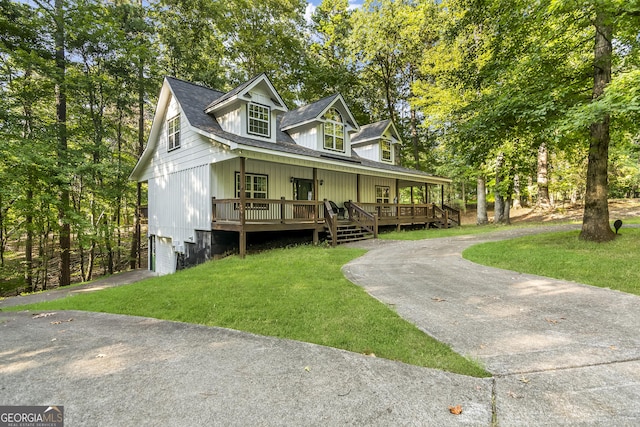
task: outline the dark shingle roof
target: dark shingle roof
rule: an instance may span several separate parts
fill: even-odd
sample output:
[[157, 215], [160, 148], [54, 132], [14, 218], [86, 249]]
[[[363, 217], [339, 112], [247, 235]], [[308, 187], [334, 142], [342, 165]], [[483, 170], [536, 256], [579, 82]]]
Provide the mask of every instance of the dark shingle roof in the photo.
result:
[[[365, 166], [383, 170], [427, 176], [434, 176], [427, 173], [398, 166], [371, 161], [360, 157], [352, 151], [351, 157], [329, 156], [324, 153], [298, 145], [287, 133], [280, 130], [283, 126], [283, 120], [290, 112], [278, 115], [277, 126], [276, 143], [244, 137], [224, 131], [214, 117], [204, 112], [206, 107], [226, 94], [221, 92], [171, 77], [166, 77], [171, 89], [191, 125], [205, 132], [229, 141], [247, 146], [267, 149], [279, 152], [301, 155], [319, 159], [324, 158], [351, 164], [357, 163]], [[313, 107], [314, 111], [322, 111], [336, 96], [327, 98], [310, 105], [318, 104]]]
[[281, 123], [282, 128], [286, 128], [312, 120], [317, 118], [339, 95], [335, 94], [307, 105], [302, 106], [294, 110], [287, 112], [284, 116]]
[[213, 107], [222, 103], [227, 100], [232, 98], [240, 93], [262, 75], [259, 75], [248, 81], [228, 92], [219, 97], [206, 106], [204, 109], [207, 110]]
[[360, 142], [367, 141], [380, 138], [388, 127], [390, 120], [388, 119], [382, 121], [366, 125], [361, 126], [360, 131], [352, 136], [351, 139], [352, 144], [356, 144]]

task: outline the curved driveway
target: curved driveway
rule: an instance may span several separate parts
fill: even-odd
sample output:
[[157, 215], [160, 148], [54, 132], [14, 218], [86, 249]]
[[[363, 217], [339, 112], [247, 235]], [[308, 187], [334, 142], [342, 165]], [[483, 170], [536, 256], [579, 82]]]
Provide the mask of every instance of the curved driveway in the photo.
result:
[[[0, 405], [64, 405], [67, 426], [202, 426], [351, 425], [408, 426], [491, 425], [496, 422], [501, 426], [542, 425], [640, 425], [640, 298], [618, 292], [480, 266], [461, 259], [461, 251], [472, 244], [537, 231], [507, 230], [490, 234], [409, 242], [371, 241], [357, 244], [371, 251], [343, 267], [347, 277], [380, 300], [396, 308], [399, 314], [464, 355], [480, 360], [495, 377], [487, 379], [472, 378], [300, 342], [253, 335], [236, 331], [145, 318], [86, 312], [28, 313], [0, 312]], [[452, 415], [448, 408], [459, 404], [464, 409], [461, 415]], [[16, 299], [2, 301], [0, 308], [14, 303]], [[100, 289], [99, 282], [88, 289]]]
[[[462, 258], [461, 251], [473, 244], [537, 232], [541, 229], [508, 229], [490, 234], [405, 242], [369, 241], [359, 245], [371, 249], [368, 253], [346, 265], [343, 270], [346, 276], [379, 300], [394, 307], [400, 315], [440, 341], [450, 344], [457, 352], [480, 361], [495, 377], [495, 411], [500, 425], [555, 425], [578, 424], [601, 425], [640, 425], [640, 297], [611, 290], [477, 265]], [[546, 232], [566, 227], [544, 228]]]

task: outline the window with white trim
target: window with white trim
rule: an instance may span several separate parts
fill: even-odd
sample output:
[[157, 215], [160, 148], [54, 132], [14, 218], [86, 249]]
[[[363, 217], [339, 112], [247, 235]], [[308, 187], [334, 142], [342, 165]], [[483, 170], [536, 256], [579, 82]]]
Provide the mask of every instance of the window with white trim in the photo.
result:
[[390, 187], [388, 186], [376, 186], [376, 203], [382, 203], [386, 204], [390, 203]]
[[344, 138], [345, 128], [342, 117], [336, 109], [332, 108], [327, 111], [323, 117], [324, 121], [324, 148], [333, 151], [345, 152]]
[[[266, 175], [245, 173], [245, 197], [248, 199], [267, 199], [268, 181], [268, 176]], [[240, 173], [236, 172], [235, 176], [236, 190], [236, 198], [240, 198]], [[267, 209], [269, 205], [261, 203], [247, 203], [247, 207], [259, 209]]]
[[380, 144], [381, 152], [381, 157], [382, 161], [387, 162], [391, 162], [392, 160], [392, 145], [390, 141], [382, 139]]
[[176, 149], [180, 147], [180, 114], [167, 121], [167, 150], [170, 151]]
[[270, 109], [268, 106], [252, 103], [247, 104], [248, 118], [248, 133], [254, 135], [266, 137], [270, 137]]

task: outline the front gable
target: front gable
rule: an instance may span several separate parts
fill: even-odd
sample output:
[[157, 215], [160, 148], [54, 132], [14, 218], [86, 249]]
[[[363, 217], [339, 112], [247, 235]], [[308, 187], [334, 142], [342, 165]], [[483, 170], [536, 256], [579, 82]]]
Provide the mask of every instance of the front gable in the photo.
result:
[[277, 131], [276, 120], [277, 114], [288, 111], [286, 105], [265, 74], [262, 74], [214, 100], [203, 111], [215, 118], [224, 131], [238, 136], [256, 139], [275, 143]]
[[351, 157], [351, 134], [359, 131], [360, 128], [341, 95], [337, 94], [320, 100], [284, 114], [281, 123], [281, 130], [287, 132], [296, 143], [310, 149], [332, 155]]
[[402, 143], [399, 134], [390, 119], [363, 126], [358, 133], [352, 136], [352, 145], [353, 149], [359, 156], [375, 161], [385, 163], [395, 164], [396, 158], [396, 147]]

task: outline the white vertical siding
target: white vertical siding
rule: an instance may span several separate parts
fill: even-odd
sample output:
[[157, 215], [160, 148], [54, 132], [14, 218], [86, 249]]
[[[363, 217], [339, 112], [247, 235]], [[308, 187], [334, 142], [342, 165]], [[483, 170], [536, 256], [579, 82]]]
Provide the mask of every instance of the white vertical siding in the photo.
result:
[[210, 165], [204, 165], [168, 174], [148, 181], [149, 225], [149, 234], [165, 237], [173, 237], [174, 243], [188, 241], [194, 238], [196, 229], [206, 230], [210, 229], [211, 220], [210, 183]]
[[297, 144], [313, 150], [320, 150], [322, 145], [320, 140], [321, 136], [321, 126], [317, 124], [315, 125], [311, 125], [303, 129], [297, 131], [290, 134], [291, 136]]
[[379, 152], [380, 152], [379, 148], [377, 144], [368, 145], [357, 147], [353, 149], [360, 157], [368, 159], [374, 161], [380, 161], [379, 156]]
[[396, 192], [396, 179], [374, 177], [368, 176], [362, 176], [361, 179], [360, 186], [361, 202], [366, 203], [376, 203], [376, 186], [388, 186], [390, 189], [390, 202], [393, 202]]
[[167, 152], [167, 120], [175, 116], [179, 110], [179, 106], [173, 98], [169, 103], [165, 117], [161, 119], [163, 123], [158, 136], [158, 143], [149, 164], [142, 175], [140, 181], [150, 180], [154, 178], [163, 177], [181, 170], [208, 164], [230, 156], [227, 150], [220, 145], [215, 144], [210, 140], [192, 130], [185, 115], [181, 114], [180, 148]]
[[238, 108], [216, 118], [223, 130], [230, 133], [241, 135], [242, 131], [241, 120], [241, 108]]

